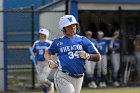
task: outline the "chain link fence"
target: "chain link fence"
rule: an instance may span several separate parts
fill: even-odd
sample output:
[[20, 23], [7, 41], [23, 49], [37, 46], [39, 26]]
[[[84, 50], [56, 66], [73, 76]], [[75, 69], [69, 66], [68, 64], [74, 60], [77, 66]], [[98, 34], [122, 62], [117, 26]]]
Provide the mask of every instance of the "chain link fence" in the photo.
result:
[[[5, 36], [4, 40], [0, 40], [0, 43], [6, 46], [4, 48], [5, 56], [5, 63], [6, 61], [4, 68], [0, 66], [0, 70], [7, 73], [7, 90], [18, 91], [22, 89], [25, 90], [28, 88], [36, 88], [38, 83], [36, 76], [36, 72], [34, 66], [34, 65], [30, 59], [30, 57], [29, 48], [32, 47], [34, 41], [38, 39], [38, 29], [41, 28], [47, 28], [50, 32], [50, 38], [48, 39], [54, 39], [54, 37], [58, 37], [63, 33], [54, 32], [59, 30], [58, 27], [59, 29], [57, 22], [54, 23], [49, 20], [58, 20], [59, 17], [65, 14], [65, 7], [63, 5], [64, 9], [64, 10], [52, 10], [54, 11], [48, 10], [43, 10], [41, 9], [35, 10], [33, 6], [29, 7], [26, 7], [11, 9], [5, 11], [1, 11], [1, 13], [4, 13], [4, 25]], [[52, 79], [52, 75], [50, 75], [49, 78]], [[57, 27], [53, 27], [57, 25]], [[53, 75], [53, 70], [52, 73]]]

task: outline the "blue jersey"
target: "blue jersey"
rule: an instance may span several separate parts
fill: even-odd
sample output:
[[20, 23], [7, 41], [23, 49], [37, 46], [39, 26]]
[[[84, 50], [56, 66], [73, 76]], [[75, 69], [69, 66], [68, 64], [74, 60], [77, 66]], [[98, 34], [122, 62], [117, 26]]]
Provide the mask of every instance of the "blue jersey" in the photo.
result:
[[59, 65], [58, 69], [72, 74], [83, 74], [85, 70], [84, 66], [85, 62], [85, 60], [81, 59], [79, 56], [78, 52], [81, 51], [86, 51], [87, 53], [94, 54], [98, 53], [97, 49], [96, 48], [92, 42], [88, 39], [85, 37], [77, 35], [75, 35], [71, 38], [66, 38], [68, 37], [64, 36], [60, 38], [55, 39], [50, 48], [48, 49], [49, 53], [49, 54], [54, 55], [56, 52], [57, 54]]
[[[110, 43], [110, 47], [109, 45], [110, 48], [115, 48], [120, 47], [120, 40], [118, 39], [114, 40], [113, 39]], [[120, 48], [114, 51], [111, 51], [111, 53], [120, 53]]]
[[43, 41], [45, 42], [40, 42], [40, 40], [38, 40], [34, 42], [33, 46], [32, 50], [33, 48], [33, 52], [34, 52], [36, 56], [36, 60], [39, 61], [45, 61], [44, 55], [45, 51], [45, 50], [49, 48], [52, 42], [49, 40]]
[[100, 54], [104, 55], [108, 52], [109, 40], [107, 40], [103, 38], [104, 39], [97, 39], [98, 46], [98, 50]]
[[89, 39], [95, 46], [97, 49], [99, 46], [97, 42], [96, 39], [90, 38], [92, 39]]

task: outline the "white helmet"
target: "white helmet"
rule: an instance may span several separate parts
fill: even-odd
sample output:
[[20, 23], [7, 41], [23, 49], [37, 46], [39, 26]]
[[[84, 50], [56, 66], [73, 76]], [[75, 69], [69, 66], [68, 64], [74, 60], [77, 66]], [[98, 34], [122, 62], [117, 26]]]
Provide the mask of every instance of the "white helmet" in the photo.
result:
[[78, 24], [78, 23], [73, 15], [64, 15], [64, 16], [60, 18], [59, 25], [60, 29], [63, 30], [63, 28], [72, 24]]
[[42, 27], [39, 31], [40, 34], [42, 34], [46, 35], [46, 38], [50, 37], [49, 36], [49, 31], [47, 29], [43, 28]]
[[102, 31], [98, 31], [97, 34], [100, 35], [104, 35], [104, 32]]
[[92, 34], [92, 31], [87, 31], [86, 34]]

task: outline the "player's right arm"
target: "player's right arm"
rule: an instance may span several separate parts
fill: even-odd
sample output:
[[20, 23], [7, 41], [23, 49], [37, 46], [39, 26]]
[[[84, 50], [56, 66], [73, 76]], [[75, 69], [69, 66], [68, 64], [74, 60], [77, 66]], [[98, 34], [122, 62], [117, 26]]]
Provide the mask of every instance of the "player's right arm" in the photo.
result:
[[115, 40], [116, 39], [112, 38], [109, 45], [109, 49], [110, 51], [114, 51], [118, 49], [120, 48], [118, 47], [113, 47], [113, 45], [115, 41]]
[[49, 65], [49, 67], [53, 69], [53, 68], [57, 68], [58, 67], [58, 63], [56, 61], [52, 60], [52, 56], [56, 53], [57, 53], [56, 49], [55, 42], [53, 42], [50, 47], [50, 48], [46, 50], [44, 55], [45, 59]]
[[52, 55], [49, 54], [48, 50], [45, 51], [45, 55], [44, 55], [46, 60], [49, 65], [49, 67], [53, 69], [53, 68], [57, 68], [58, 67], [58, 63], [56, 61], [52, 60]]
[[[36, 55], [36, 43], [34, 41], [34, 43], [31, 49], [32, 49], [32, 50], [34, 54], [35, 57]], [[30, 56], [30, 60], [33, 60], [33, 58], [34, 57]]]

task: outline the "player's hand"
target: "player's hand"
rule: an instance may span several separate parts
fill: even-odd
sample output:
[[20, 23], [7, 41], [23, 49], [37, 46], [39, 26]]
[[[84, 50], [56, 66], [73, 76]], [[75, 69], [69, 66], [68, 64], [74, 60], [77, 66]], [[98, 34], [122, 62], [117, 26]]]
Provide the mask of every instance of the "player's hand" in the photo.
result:
[[33, 56], [30, 56], [30, 60], [33, 60]]
[[90, 54], [89, 54], [84, 51], [79, 51], [79, 54], [80, 58], [87, 60], [90, 58]]
[[48, 60], [47, 63], [48, 61], [49, 67], [53, 69], [53, 68], [57, 68], [58, 67], [58, 63], [57, 62], [52, 60]]

